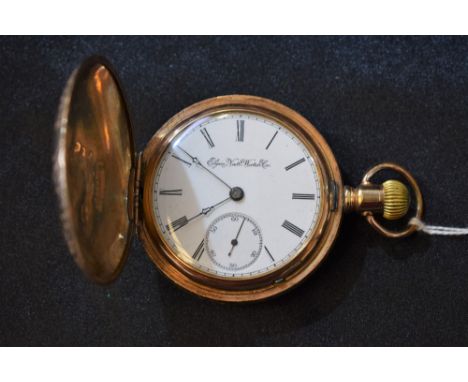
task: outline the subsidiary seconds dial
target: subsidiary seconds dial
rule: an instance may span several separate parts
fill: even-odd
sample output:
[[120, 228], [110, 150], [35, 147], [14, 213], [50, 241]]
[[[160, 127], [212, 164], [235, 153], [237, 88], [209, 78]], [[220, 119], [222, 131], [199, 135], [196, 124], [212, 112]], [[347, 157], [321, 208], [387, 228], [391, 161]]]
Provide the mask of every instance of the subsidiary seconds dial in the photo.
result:
[[251, 217], [241, 213], [231, 212], [220, 216], [213, 221], [208, 228], [204, 243], [208, 254], [212, 261], [221, 268], [228, 270], [239, 270], [249, 268], [258, 258], [262, 250], [263, 242], [261, 230]]

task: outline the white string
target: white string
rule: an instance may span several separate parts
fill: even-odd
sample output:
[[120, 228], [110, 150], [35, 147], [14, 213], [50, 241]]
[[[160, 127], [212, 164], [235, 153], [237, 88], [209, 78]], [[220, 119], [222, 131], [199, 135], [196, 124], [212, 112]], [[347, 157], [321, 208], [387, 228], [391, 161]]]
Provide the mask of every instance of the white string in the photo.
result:
[[448, 236], [461, 235], [468, 235], [468, 228], [464, 228], [448, 227], [439, 226], [427, 225], [419, 219], [415, 217], [413, 217], [408, 224], [412, 225], [416, 225], [418, 231], [424, 232], [430, 235], [444, 235]]

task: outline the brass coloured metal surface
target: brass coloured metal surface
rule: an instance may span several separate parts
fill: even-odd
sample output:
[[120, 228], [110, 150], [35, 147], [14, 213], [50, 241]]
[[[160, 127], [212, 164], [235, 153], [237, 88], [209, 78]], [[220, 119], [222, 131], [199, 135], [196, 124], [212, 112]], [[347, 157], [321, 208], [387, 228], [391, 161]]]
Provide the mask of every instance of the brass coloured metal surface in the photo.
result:
[[396, 220], [401, 218], [407, 214], [410, 204], [410, 198], [408, 188], [401, 182], [393, 179], [389, 179], [382, 184], [384, 196], [384, 206], [383, 217], [388, 220]]
[[[383, 170], [392, 170], [404, 177], [411, 187], [416, 199], [416, 208], [415, 217], [420, 220], [422, 219], [424, 207], [422, 195], [418, 183], [408, 170], [394, 163], [386, 162], [377, 165], [370, 169], [364, 176], [362, 180], [362, 185], [369, 185], [371, 184], [370, 180], [374, 175]], [[371, 226], [378, 232], [384, 236], [390, 238], [400, 238], [408, 236], [416, 231], [417, 226], [409, 223], [405, 228], [399, 231], [394, 231], [384, 227], [381, 223], [379, 223], [372, 212], [368, 211], [363, 213], [364, 215]], [[409, 203], [409, 195], [406, 195], [406, 202], [404, 208], [400, 206], [396, 208], [400, 210], [400, 214], [408, 211]], [[398, 195], [399, 198], [405, 199], [405, 196]], [[391, 199], [389, 202], [394, 203]], [[386, 208], [389, 208], [388, 203]]]
[[129, 180], [134, 160], [133, 145], [130, 122], [121, 90], [107, 63], [101, 58], [93, 58], [84, 62], [71, 76], [63, 93], [56, 125], [57, 139], [56, 154], [54, 160], [54, 175], [61, 208], [61, 216], [68, 246], [77, 263], [87, 276], [95, 281], [103, 283], [111, 281], [119, 272], [127, 253], [133, 227], [133, 223], [129, 220], [128, 207]]

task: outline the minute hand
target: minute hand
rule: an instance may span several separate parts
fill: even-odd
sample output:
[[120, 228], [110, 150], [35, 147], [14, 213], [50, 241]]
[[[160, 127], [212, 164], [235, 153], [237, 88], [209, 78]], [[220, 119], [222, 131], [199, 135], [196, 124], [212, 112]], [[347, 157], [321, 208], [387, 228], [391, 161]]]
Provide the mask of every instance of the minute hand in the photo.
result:
[[221, 182], [227, 187], [230, 189], [228, 190], [232, 190], [232, 187], [223, 180], [213, 172], [206, 167], [200, 162], [198, 158], [191, 155], [189, 153], [179, 146], [177, 147], [182, 151], [189, 157], [190, 157], [193, 163], [207, 171], [209, 173]]

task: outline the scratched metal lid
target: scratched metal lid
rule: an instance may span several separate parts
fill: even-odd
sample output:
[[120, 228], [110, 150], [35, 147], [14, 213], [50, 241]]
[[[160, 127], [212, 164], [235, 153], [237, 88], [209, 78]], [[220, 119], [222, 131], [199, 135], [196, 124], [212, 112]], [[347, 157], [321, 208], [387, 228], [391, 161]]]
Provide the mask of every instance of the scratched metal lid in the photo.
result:
[[104, 283], [112, 281], [119, 273], [127, 256], [133, 230], [133, 222], [129, 217], [130, 207], [129, 200], [133, 190], [129, 186], [134, 166], [134, 146], [131, 131], [131, 124], [123, 94], [115, 76], [103, 58], [94, 57], [87, 60], [72, 73], [63, 92], [56, 124], [57, 141], [54, 162], [54, 176], [61, 209], [61, 217], [68, 246], [76, 262], [88, 277], [97, 282]]

